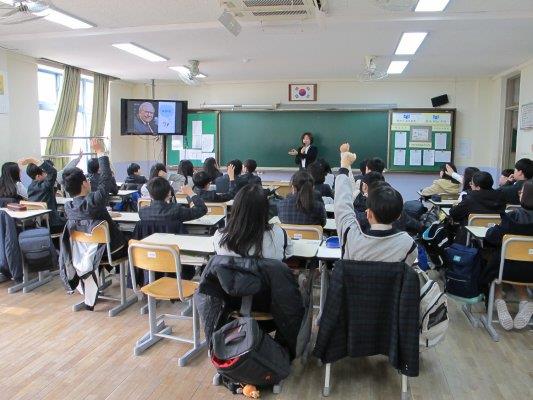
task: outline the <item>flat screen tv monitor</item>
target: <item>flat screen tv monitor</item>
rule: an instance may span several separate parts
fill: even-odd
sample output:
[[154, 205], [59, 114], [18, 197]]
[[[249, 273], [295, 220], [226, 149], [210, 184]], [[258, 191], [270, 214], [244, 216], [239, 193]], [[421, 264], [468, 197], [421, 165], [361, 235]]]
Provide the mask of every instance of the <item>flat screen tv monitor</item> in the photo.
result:
[[187, 125], [187, 101], [163, 100], [137, 99], [121, 99], [121, 135], [186, 135]]

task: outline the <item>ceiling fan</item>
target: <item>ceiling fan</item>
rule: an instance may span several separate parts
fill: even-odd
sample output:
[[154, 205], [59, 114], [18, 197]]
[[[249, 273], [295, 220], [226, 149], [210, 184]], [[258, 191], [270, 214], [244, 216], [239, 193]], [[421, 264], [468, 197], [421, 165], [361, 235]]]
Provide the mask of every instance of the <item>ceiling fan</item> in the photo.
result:
[[199, 70], [199, 60], [189, 60], [189, 65], [173, 67], [169, 68], [178, 72], [178, 76], [180, 80], [189, 85], [198, 85], [202, 82], [199, 80], [208, 76]]
[[374, 0], [377, 6], [383, 9], [390, 11], [412, 11], [418, 0]]
[[374, 56], [365, 56], [365, 70], [357, 75], [357, 79], [361, 82], [371, 82], [383, 79], [388, 76], [387, 72], [383, 71], [377, 71], [377, 66], [375, 61], [376, 57]]
[[46, 16], [46, 12], [52, 5], [52, 0], [1, 0], [4, 4], [0, 4], [0, 13], [3, 10], [8, 10], [6, 13], [0, 14], [0, 24], [5, 25], [12, 25], [24, 23], [43, 18]]

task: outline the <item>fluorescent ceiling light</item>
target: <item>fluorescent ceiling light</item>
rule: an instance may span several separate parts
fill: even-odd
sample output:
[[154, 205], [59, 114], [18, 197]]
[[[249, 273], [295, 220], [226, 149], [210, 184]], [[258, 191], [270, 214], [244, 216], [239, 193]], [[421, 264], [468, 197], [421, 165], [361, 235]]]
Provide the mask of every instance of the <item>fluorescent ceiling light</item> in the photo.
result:
[[427, 35], [427, 32], [404, 32], [402, 37], [397, 47], [395, 54], [398, 55], [411, 55], [415, 54], [417, 50]]
[[168, 61], [168, 59], [152, 52], [137, 45], [132, 43], [116, 43], [111, 45], [112, 46], [152, 62], [157, 62]]
[[419, 1], [415, 9], [415, 12], [439, 12], [444, 11], [450, 0], [419, 0]]
[[[182, 74], [190, 74], [190, 69], [186, 66], [176, 66], [172, 67], [169, 67], [169, 69], [176, 71]], [[207, 75], [204, 74], [200, 72], [194, 77], [199, 78], [207, 78]]]
[[409, 63], [409, 61], [392, 61], [389, 66], [387, 72], [389, 74], [401, 74]]

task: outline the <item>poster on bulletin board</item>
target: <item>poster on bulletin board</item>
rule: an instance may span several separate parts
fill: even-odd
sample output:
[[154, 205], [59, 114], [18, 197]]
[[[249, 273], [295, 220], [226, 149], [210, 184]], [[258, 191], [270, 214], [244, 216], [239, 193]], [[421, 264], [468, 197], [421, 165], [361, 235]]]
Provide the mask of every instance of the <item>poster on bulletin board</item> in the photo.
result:
[[408, 172], [438, 172], [442, 164], [453, 162], [455, 121], [455, 109], [394, 109], [389, 112], [388, 168], [389, 171]]

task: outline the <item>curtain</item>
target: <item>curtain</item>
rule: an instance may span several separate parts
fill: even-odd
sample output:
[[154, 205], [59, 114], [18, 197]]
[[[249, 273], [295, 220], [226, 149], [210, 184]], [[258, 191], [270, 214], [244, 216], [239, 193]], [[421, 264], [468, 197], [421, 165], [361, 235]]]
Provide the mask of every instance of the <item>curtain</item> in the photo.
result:
[[72, 140], [66, 140], [54, 139], [54, 137], [73, 137], [75, 132], [80, 90], [80, 69], [69, 66], [65, 66], [62, 88], [57, 111], [54, 122], [51, 129], [47, 143], [45, 153], [54, 163], [57, 169], [61, 169], [65, 166], [69, 159], [68, 157], [60, 157], [54, 158], [53, 155], [60, 154], [67, 154], [71, 152]]
[[90, 136], [103, 136], [107, 110], [109, 87], [109, 83], [110, 79], [109, 76], [94, 73], [94, 79], [93, 102], [91, 121]]

